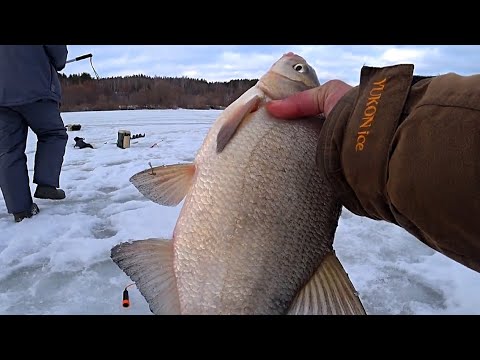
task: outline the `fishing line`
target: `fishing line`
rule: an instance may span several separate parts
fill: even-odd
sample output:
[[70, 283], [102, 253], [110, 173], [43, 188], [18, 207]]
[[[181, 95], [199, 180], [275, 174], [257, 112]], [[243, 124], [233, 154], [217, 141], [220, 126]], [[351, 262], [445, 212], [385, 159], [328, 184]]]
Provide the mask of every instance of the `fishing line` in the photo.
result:
[[99, 76], [94, 67], [93, 64], [92, 60], [93, 56], [91, 57], [90, 58], [90, 63], [95, 75], [97, 79], [98, 80], [99, 80]]

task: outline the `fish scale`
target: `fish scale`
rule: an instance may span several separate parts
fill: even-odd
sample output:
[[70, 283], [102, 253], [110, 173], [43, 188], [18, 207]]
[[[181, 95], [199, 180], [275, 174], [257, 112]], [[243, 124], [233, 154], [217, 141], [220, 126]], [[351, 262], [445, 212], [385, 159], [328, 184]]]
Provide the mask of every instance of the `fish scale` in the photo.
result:
[[[211, 156], [209, 161], [198, 165], [199, 177], [210, 178], [209, 182], [199, 182], [193, 186], [190, 196], [192, 203], [203, 203], [202, 198], [207, 196], [211, 206], [202, 211], [194, 206], [183, 214], [175, 229], [177, 235], [175, 239], [177, 248], [194, 248], [200, 239], [208, 239], [206, 250], [195, 254], [197, 260], [194, 264], [176, 256], [176, 273], [182, 274], [178, 281], [181, 302], [186, 312], [197, 313], [203, 310], [197, 306], [203, 302], [216, 304], [226, 313], [272, 313], [275, 307], [275, 313], [285, 313], [290, 301], [319, 265], [323, 254], [332, 250], [333, 236], [326, 242], [320, 240], [326, 236], [318, 226], [319, 216], [308, 215], [330, 212], [333, 219], [339, 212], [339, 202], [333, 201], [329, 208], [324, 208], [320, 199], [331, 196], [323, 184], [319, 170], [314, 167], [316, 143], [321, 126], [319, 122], [304, 120], [294, 125], [272, 119], [262, 109], [256, 118], [246, 124], [230, 142], [220, 157]], [[198, 217], [210, 219], [199, 232], [189, 231], [184, 234], [183, 227], [190, 229], [198, 224], [189, 220]], [[236, 291], [222, 292], [222, 276], [235, 285]], [[254, 278], [248, 274], [256, 264], [262, 264], [261, 277]], [[232, 262], [227, 266], [215, 267], [226, 252]], [[210, 272], [192, 268], [205, 266], [209, 264]], [[299, 161], [298, 155], [302, 156], [309, 154], [308, 160]], [[208, 191], [212, 184], [223, 191]], [[292, 137], [302, 137], [302, 142], [292, 142]], [[296, 262], [301, 269], [295, 270], [291, 265]], [[221, 211], [222, 218], [209, 210]], [[289, 195], [295, 202], [282, 200]], [[269, 253], [264, 250], [276, 248], [277, 252]], [[205, 282], [218, 285], [207, 288]], [[215, 148], [211, 146], [209, 150], [213, 153]], [[276, 294], [281, 289], [282, 295]], [[183, 286], [184, 282], [191, 286]]]

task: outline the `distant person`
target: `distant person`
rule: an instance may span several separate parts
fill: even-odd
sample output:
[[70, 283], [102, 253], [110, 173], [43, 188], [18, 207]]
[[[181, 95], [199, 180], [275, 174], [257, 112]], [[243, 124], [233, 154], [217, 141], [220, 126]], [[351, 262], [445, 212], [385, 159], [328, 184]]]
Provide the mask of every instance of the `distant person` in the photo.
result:
[[39, 209], [32, 199], [27, 168], [27, 158], [25, 152], [29, 126], [37, 137], [33, 183], [37, 184], [34, 197], [42, 199], [52, 199], [57, 200], [65, 198], [65, 192], [59, 188], [59, 179], [68, 137], [59, 109], [61, 100], [61, 88], [57, 72], [65, 67], [68, 51], [66, 45], [0, 45], [0, 187], [3, 194], [8, 212], [13, 214], [15, 222], [19, 222], [38, 213]]
[[[332, 80], [314, 89], [299, 93], [283, 100], [269, 102], [266, 109], [277, 118], [292, 119], [323, 114], [325, 118], [318, 145], [317, 156], [318, 163], [344, 206], [355, 214], [377, 220], [384, 220], [399, 226], [433, 249], [480, 273], [480, 75], [463, 76], [453, 73], [430, 77], [413, 76], [413, 65], [406, 64], [380, 68], [362, 67], [359, 86], [353, 87], [340, 80]], [[365, 231], [365, 242], [369, 242], [369, 234]]]

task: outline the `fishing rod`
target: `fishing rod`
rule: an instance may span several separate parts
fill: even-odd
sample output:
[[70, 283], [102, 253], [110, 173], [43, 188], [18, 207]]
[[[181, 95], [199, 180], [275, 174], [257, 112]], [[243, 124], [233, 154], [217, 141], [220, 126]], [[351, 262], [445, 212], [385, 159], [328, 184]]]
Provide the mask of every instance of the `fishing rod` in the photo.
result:
[[72, 59], [66, 61], [66, 64], [78, 61], [85, 59], [90, 58], [90, 63], [93, 70], [97, 79], [99, 79], [99, 75], [98, 74], [93, 66], [92, 59], [93, 55], [90, 53], [88, 54], [82, 55]]
[[82, 60], [87, 58], [91, 58], [94, 56], [90, 53], [88, 54], [86, 54], [66, 61], [66, 64], [71, 63], [73, 62]]

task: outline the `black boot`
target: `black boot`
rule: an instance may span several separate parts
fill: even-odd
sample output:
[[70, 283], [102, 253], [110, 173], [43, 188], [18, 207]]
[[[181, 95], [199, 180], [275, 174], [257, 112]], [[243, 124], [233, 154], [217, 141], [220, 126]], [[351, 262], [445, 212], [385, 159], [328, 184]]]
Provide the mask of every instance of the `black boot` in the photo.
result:
[[34, 194], [34, 197], [42, 199], [46, 199], [59, 200], [66, 198], [65, 193], [62, 189], [58, 189], [52, 186], [40, 185], [38, 185]]
[[18, 213], [13, 213], [15, 222], [21, 222], [23, 219], [32, 217], [34, 215], [38, 214], [40, 211], [39, 207], [34, 203], [33, 203], [30, 211], [25, 211]]

